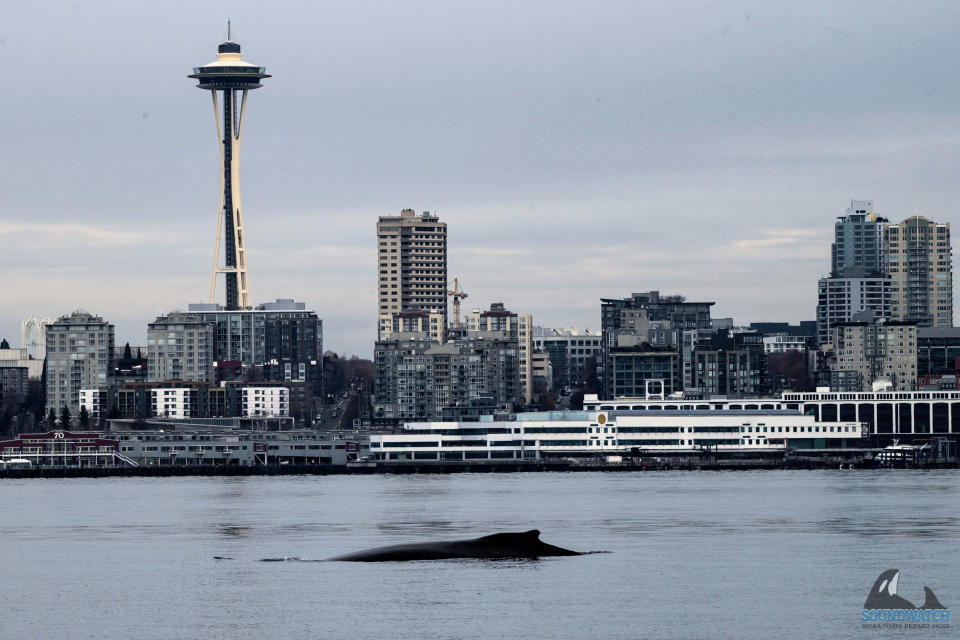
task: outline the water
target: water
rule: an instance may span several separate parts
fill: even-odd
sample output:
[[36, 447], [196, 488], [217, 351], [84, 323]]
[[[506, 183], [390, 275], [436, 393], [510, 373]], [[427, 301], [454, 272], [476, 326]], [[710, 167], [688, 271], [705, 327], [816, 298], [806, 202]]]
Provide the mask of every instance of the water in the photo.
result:
[[[960, 473], [953, 471], [761, 472], [471, 474], [424, 476], [173, 478], [0, 481], [0, 585], [0, 638], [505, 638], [587, 638], [956, 637], [958, 621], [952, 630], [893, 632], [860, 629], [859, 612], [876, 577], [887, 568], [901, 569], [899, 594], [919, 605], [926, 584], [960, 616]], [[399, 563], [259, 563], [260, 558], [290, 556], [317, 559], [375, 546], [418, 540], [452, 539], [539, 528], [544, 541], [575, 550], [605, 550], [613, 553], [526, 561], [467, 560]]]

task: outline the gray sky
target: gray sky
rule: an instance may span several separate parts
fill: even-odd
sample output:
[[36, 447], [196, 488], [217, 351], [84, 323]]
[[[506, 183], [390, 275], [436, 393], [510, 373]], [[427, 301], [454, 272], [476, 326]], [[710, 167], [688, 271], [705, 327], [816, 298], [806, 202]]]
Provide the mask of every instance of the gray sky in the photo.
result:
[[370, 356], [376, 328], [375, 218], [407, 208], [436, 211], [449, 227], [449, 275], [460, 275], [468, 309], [502, 300], [511, 310], [531, 312], [536, 324], [599, 328], [599, 298], [652, 289], [717, 301], [714, 314], [742, 321], [814, 319], [817, 278], [828, 269], [832, 224], [853, 198], [874, 200], [879, 213], [898, 221], [915, 212], [946, 223], [956, 221], [960, 160], [960, 100], [954, 62], [960, 58], [960, 4], [948, 2], [490, 2], [234, 2], [7, 2], [0, 33], [5, 86], [0, 112], [4, 132], [0, 166], [0, 335], [19, 345], [20, 321], [31, 315], [55, 317], [81, 306], [117, 324], [117, 342], [145, 343], [147, 321], [208, 295], [219, 188], [218, 150], [209, 96], [185, 76], [214, 58], [229, 16], [246, 58], [275, 76], [250, 96], [242, 155], [243, 202], [252, 301], [295, 296], [322, 315], [327, 349]]

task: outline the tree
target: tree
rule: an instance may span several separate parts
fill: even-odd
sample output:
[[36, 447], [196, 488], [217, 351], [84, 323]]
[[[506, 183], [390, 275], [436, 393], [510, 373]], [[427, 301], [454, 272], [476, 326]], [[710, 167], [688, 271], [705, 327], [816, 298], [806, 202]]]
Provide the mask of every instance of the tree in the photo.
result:
[[806, 353], [799, 351], [794, 350], [781, 353], [773, 353], [768, 355], [768, 373], [775, 391], [787, 389], [795, 391], [811, 391], [810, 376], [808, 371]]
[[10, 349], [10, 346], [8, 341], [4, 337], [0, 343], [0, 349]]
[[43, 412], [42, 409], [38, 417], [33, 413], [23, 409], [18, 415], [16, 424], [19, 433], [26, 433], [38, 431], [42, 429], [43, 417]]
[[375, 376], [374, 365], [371, 360], [360, 358], [354, 355], [346, 362], [346, 381], [349, 383], [358, 383], [363, 385], [368, 389], [372, 388]]
[[598, 394], [600, 390], [600, 385], [597, 373], [597, 357], [595, 354], [589, 356], [585, 362], [584, 367], [584, 376], [588, 393]]
[[34, 415], [34, 424], [38, 424], [43, 420], [46, 402], [46, 395], [43, 380], [29, 380], [27, 394], [21, 406], [21, 410], [28, 411]]
[[130, 346], [129, 342], [127, 342], [124, 348], [123, 359], [128, 361], [132, 359], [131, 347]]
[[80, 409], [79, 416], [79, 426], [84, 429], [89, 428], [89, 412], [84, 404]]
[[52, 429], [56, 428], [57, 420], [55, 410], [51, 407], [47, 416], [46, 425], [48, 429]]
[[577, 388], [571, 395], [569, 402], [569, 408], [572, 410], [583, 410], [584, 387]]
[[70, 409], [67, 405], [64, 405], [61, 411], [60, 416], [60, 428], [65, 430], [70, 428], [72, 420]]
[[548, 388], [546, 384], [542, 381], [538, 381], [533, 384], [533, 390], [534, 403], [538, 411], [552, 411], [556, 409], [556, 401], [555, 397]]
[[14, 416], [12, 409], [8, 407], [0, 413], [0, 433], [5, 434], [9, 431], [12, 431], [12, 428]]

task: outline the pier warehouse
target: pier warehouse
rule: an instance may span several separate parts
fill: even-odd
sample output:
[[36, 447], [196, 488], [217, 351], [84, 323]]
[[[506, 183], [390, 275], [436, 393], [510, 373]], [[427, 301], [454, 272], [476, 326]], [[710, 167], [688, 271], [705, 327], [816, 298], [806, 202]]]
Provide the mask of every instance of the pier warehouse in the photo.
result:
[[[822, 390], [815, 392], [785, 392], [776, 398], [725, 400], [700, 400], [686, 397], [670, 398], [619, 398], [609, 401], [599, 401], [595, 395], [584, 396], [584, 409], [590, 411], [650, 411], [654, 412], [675, 411], [739, 411], [743, 410], [772, 411], [788, 410], [800, 412], [827, 426], [848, 422], [858, 422], [866, 425], [870, 446], [886, 446], [894, 440], [905, 442], [940, 437], [956, 440], [960, 434], [960, 391], [898, 391], [883, 389], [870, 392], [833, 392]], [[865, 442], [859, 446], [869, 446]]]
[[862, 446], [867, 426], [856, 421], [824, 423], [796, 409], [715, 409], [687, 410], [676, 407], [672, 409], [644, 410], [625, 409], [520, 413], [499, 421], [483, 418], [478, 422], [430, 422], [405, 424], [400, 433], [370, 435], [370, 454], [377, 460], [429, 460], [536, 459], [695, 452], [707, 450], [719, 453], [780, 452], [788, 448], [829, 448]]

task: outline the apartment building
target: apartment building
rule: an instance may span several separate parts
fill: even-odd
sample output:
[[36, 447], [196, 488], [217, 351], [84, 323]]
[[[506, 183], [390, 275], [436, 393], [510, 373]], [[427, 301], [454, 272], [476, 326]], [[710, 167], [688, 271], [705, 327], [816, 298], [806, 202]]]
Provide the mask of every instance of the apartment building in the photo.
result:
[[63, 316], [45, 327], [47, 381], [46, 386], [46, 407], [58, 413], [66, 406], [74, 417], [79, 413], [80, 390], [84, 388], [100, 388], [108, 386], [113, 367], [115, 340], [114, 325], [83, 310], [78, 310]]
[[516, 313], [506, 310], [502, 302], [491, 303], [489, 310], [483, 311], [476, 309], [465, 315], [465, 321], [467, 332], [503, 332], [511, 338], [516, 340], [516, 347], [518, 351], [519, 377], [524, 403], [529, 404], [532, 397], [533, 373], [532, 314]]
[[195, 382], [206, 382], [214, 380], [213, 363], [215, 359], [215, 323], [203, 320], [199, 316], [178, 312], [174, 312], [166, 316], [157, 317], [155, 321], [148, 324], [147, 339], [148, 381], [181, 380]]
[[445, 330], [447, 322], [447, 226], [437, 216], [425, 211], [420, 216], [413, 209], [404, 209], [399, 216], [380, 216], [377, 225], [378, 260], [378, 338], [386, 338], [393, 329], [392, 316], [403, 312], [424, 311], [442, 316], [441, 330]]
[[938, 223], [920, 216], [913, 216], [896, 225], [890, 225], [887, 230], [888, 255], [886, 268], [892, 279], [891, 317], [907, 322], [915, 322], [922, 327], [951, 327], [953, 323], [952, 253], [949, 223]]

